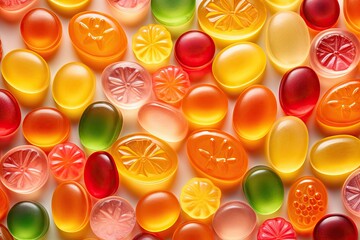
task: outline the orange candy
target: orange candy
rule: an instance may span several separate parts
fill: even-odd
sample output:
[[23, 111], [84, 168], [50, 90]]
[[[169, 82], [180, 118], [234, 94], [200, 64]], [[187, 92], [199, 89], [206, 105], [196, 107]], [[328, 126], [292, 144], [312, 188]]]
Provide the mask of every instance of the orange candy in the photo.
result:
[[214, 238], [214, 234], [210, 227], [207, 225], [203, 223], [195, 221], [189, 221], [191, 222], [186, 222], [180, 225], [176, 230], [173, 235], [172, 240], [189, 240], [193, 239], [200, 240], [213, 240]]

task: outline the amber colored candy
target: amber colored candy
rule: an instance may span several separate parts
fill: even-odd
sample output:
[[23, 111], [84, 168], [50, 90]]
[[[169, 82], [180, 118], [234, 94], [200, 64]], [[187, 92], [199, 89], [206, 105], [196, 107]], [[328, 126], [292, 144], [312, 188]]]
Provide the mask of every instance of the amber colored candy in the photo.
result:
[[360, 3], [360, 0], [344, 0], [343, 3], [343, 7], [344, 17], [348, 28], [353, 31], [359, 33], [360, 31], [360, 12], [358, 11], [358, 7]]
[[71, 16], [79, 12], [84, 11], [87, 6], [91, 3], [91, 0], [47, 0], [48, 5], [58, 13], [63, 14], [61, 15]]
[[4, 225], [0, 224], [0, 240], [14, 240], [14, 239], [10, 232], [9, 231]]
[[[7, 195], [0, 187], [0, 219], [2, 219], [7, 215], [9, 208], [9, 200]], [[0, 230], [0, 240], [1, 240], [1, 228]]]
[[302, 0], [265, 0], [266, 5], [268, 6], [271, 12], [284, 11], [286, 10], [297, 11], [300, 4], [301, 4]]
[[189, 240], [193, 239], [200, 240], [211, 240], [215, 239], [215, 235], [212, 230], [209, 226], [203, 223], [195, 221], [189, 221], [191, 222], [186, 222], [178, 226], [173, 235], [172, 240]]

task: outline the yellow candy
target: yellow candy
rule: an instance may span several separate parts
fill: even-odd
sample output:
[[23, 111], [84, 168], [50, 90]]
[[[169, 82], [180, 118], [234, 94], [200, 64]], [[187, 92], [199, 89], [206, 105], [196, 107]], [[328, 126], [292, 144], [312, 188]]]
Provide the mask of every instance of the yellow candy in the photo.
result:
[[265, 2], [269, 8], [272, 12], [283, 11], [288, 10], [297, 12], [295, 11], [297, 11], [302, 0], [265, 0]]
[[71, 16], [84, 10], [90, 4], [91, 0], [47, 0], [48, 3], [51, 8], [52, 8], [57, 12], [64, 15]]
[[50, 80], [50, 73], [48, 65], [42, 57], [33, 51], [22, 49], [18, 49], [10, 52], [6, 55], [2, 61], [1, 71], [3, 76], [5, 85], [20, 103], [25, 106], [32, 107], [39, 105], [42, 103], [46, 96]]
[[58, 109], [72, 119], [79, 119], [81, 115], [86, 108], [92, 101], [95, 93], [96, 83], [96, 78], [92, 70], [85, 65], [81, 63], [77, 62], [73, 62], [65, 65], [58, 71], [54, 79], [52, 90], [53, 97]]

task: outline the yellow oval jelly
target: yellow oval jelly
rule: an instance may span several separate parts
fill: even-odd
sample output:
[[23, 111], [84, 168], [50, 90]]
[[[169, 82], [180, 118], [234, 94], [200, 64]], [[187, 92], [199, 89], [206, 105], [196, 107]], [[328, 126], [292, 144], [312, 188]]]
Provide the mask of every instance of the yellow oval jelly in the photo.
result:
[[202, 0], [198, 8], [198, 19], [200, 27], [215, 40], [218, 45], [223, 46], [240, 41], [254, 40], [262, 28], [266, 20], [267, 14], [265, 5], [262, 0]]
[[306, 126], [303, 121], [296, 117], [290, 116], [286, 116], [277, 120], [269, 131], [266, 144], [266, 151], [268, 160], [271, 165], [278, 173], [283, 180], [288, 180], [294, 178], [300, 171], [306, 159], [309, 141], [308, 131]]
[[267, 55], [274, 66], [277, 70], [283, 73], [290, 69], [302, 65], [306, 61], [310, 47], [310, 38], [307, 26], [306, 24], [299, 14], [289, 11], [282, 11], [275, 14], [270, 18], [266, 28], [266, 47]]
[[20, 103], [25, 106], [32, 107], [40, 105], [44, 100], [46, 96], [50, 81], [50, 73], [48, 65], [44, 59], [40, 55], [30, 50], [19, 49], [9, 52], [2, 60], [1, 70], [4, 80], [4, 84]]
[[350, 173], [352, 172], [360, 166], [360, 140], [354, 136], [348, 135], [334, 135], [320, 140], [315, 143], [311, 149], [310, 154], [310, 162], [312, 169], [317, 176], [318, 177], [325, 182], [335, 185], [342, 184]]
[[267, 5], [272, 12], [283, 11], [287, 10], [294, 11], [298, 11], [299, 6], [302, 1], [303, 0], [265, 0], [266, 5]]
[[103, 69], [108, 65], [121, 59], [127, 48], [127, 37], [124, 31], [117, 21], [110, 16], [103, 13], [92, 11], [88, 11], [86, 12], [82, 12], [74, 16], [69, 23], [69, 33], [72, 44], [82, 60], [88, 65], [97, 69]]
[[86, 108], [92, 101], [95, 93], [96, 83], [96, 78], [92, 70], [85, 65], [81, 63], [77, 62], [73, 62], [67, 64], [60, 68], [55, 77], [53, 83], [52, 89], [52, 93], [53, 97], [58, 109], [70, 118], [75, 120], [79, 119], [83, 112]]
[[266, 56], [261, 47], [254, 43], [248, 42], [241, 42], [228, 46], [218, 53], [215, 58], [212, 66], [213, 74], [216, 80], [228, 93], [235, 94], [239, 94], [243, 89], [252, 84], [257, 83], [262, 80], [262, 77], [266, 67]]
[[91, 0], [47, 0], [47, 2], [51, 8], [53, 8], [56, 12], [64, 15], [71, 16], [82, 11], [90, 4]]

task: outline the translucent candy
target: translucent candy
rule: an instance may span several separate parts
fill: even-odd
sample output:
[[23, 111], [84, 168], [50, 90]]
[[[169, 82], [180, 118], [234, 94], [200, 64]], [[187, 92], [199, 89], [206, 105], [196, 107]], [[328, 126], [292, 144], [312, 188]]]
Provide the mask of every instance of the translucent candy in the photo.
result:
[[301, 5], [300, 14], [308, 26], [313, 29], [319, 31], [333, 27], [337, 23], [340, 13], [340, 8], [338, 0], [304, 0]]
[[75, 14], [85, 10], [87, 7], [91, 2], [91, 0], [47, 0], [48, 5], [58, 13], [59, 13], [66, 16], [72, 16]]
[[123, 24], [131, 26], [136, 25], [145, 20], [146, 17], [149, 11], [150, 5], [151, 0], [106, 0], [109, 5], [113, 16], [115, 16], [118, 21]]
[[7, 142], [17, 131], [20, 125], [21, 121], [21, 113], [20, 108], [18, 102], [14, 96], [8, 91], [4, 89], [0, 89], [0, 142]]
[[355, 223], [352, 219], [345, 215], [341, 214], [330, 214], [323, 217], [316, 225], [313, 232], [313, 240], [336, 240], [340, 239], [353, 240], [358, 240], [358, 231], [357, 227]]
[[342, 188], [342, 192], [341, 195], [343, 204], [348, 211], [353, 215], [357, 217], [360, 217], [360, 203], [359, 205], [360, 199], [360, 184], [359, 186], [360, 178], [360, 169], [357, 169], [350, 174], [344, 183]]
[[265, 2], [272, 12], [283, 11], [289, 10], [297, 12], [299, 6], [300, 5], [302, 0], [265, 0]]
[[141, 233], [137, 235], [131, 240], [161, 240], [161, 239], [154, 235], [149, 233]]
[[16, 21], [22, 18], [24, 14], [32, 8], [39, 4], [40, 0], [20, 0], [22, 1], [16, 0], [1, 0], [0, 3], [0, 16], [6, 20], [12, 21]]
[[292, 226], [290, 222], [286, 221], [283, 217], [277, 217], [275, 218], [268, 219], [263, 222], [259, 228], [258, 232], [257, 237], [258, 240], [272, 240], [276, 239], [280, 240], [284, 239], [289, 240], [296, 240], [297, 238], [296, 233]]
[[11, 235], [9, 231], [4, 225], [0, 224], [0, 239], [3, 240], [14, 240], [13, 236]]
[[358, 5], [359, 7], [360, 1], [358, 0], [344, 0], [343, 3], [343, 11], [346, 24], [349, 29], [357, 33], [359, 33], [360, 31], [360, 12], [358, 11], [357, 10]]
[[[6, 217], [9, 210], [9, 206], [10, 204], [9, 199], [5, 191], [1, 188], [0, 189], [0, 219], [4, 219]], [[1, 234], [2, 230], [1, 227], [3, 227], [0, 223], [0, 240], [2, 240], [4, 239], [1, 239], [2, 233]]]
[[190, 222], [185, 222], [178, 226], [173, 235], [172, 240], [197, 239], [195, 240], [214, 240], [215, 238], [214, 234], [211, 228], [207, 225], [201, 222], [193, 221], [188, 221]]

